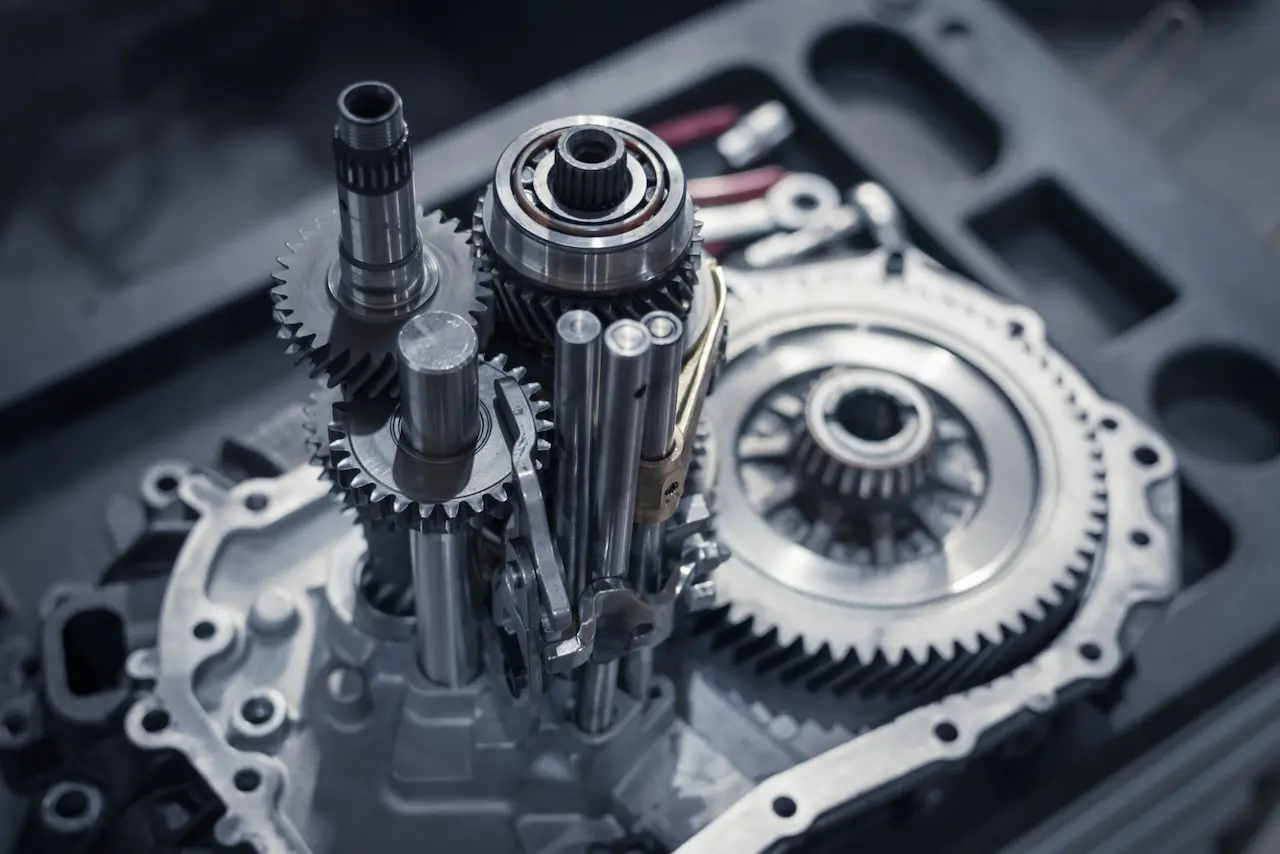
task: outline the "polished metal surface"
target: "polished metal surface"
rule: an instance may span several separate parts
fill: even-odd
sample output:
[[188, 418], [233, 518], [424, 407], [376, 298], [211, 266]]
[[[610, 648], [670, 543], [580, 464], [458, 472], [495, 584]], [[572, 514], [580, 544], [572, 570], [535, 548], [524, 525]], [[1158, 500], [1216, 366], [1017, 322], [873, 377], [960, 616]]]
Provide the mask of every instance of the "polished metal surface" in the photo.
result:
[[785, 105], [779, 101], [767, 101], [744, 115], [732, 128], [721, 135], [716, 142], [716, 150], [733, 169], [742, 169], [755, 163], [765, 157], [790, 137], [794, 131], [794, 121]]
[[338, 96], [338, 116], [335, 135], [353, 149], [373, 151], [390, 147], [409, 132], [404, 119], [402, 100], [394, 88], [380, 81], [361, 81], [346, 86]]
[[[554, 291], [582, 295], [613, 295], [641, 286], [669, 270], [686, 253], [694, 237], [693, 204], [687, 194], [683, 170], [671, 149], [647, 130], [628, 121], [604, 116], [574, 116], [543, 123], [517, 138], [501, 155], [481, 206], [484, 231], [495, 252], [521, 276]], [[588, 125], [606, 129], [625, 141], [630, 193], [618, 205], [600, 212], [574, 212], [554, 208], [548, 182], [556, 142], [570, 129]]]
[[[593, 494], [591, 564], [596, 578], [627, 578], [644, 416], [651, 375], [652, 339], [644, 323], [622, 319], [610, 325], [603, 334], [600, 401], [597, 419], [600, 465], [596, 467]], [[587, 665], [579, 685], [577, 717], [579, 727], [588, 732], [598, 732], [608, 727], [612, 720], [618, 675], [617, 661]]]
[[460, 687], [472, 681], [480, 672], [480, 631], [473, 605], [469, 575], [471, 557], [467, 535], [463, 532], [429, 533], [409, 531], [419, 642], [418, 660], [423, 672], [432, 682], [451, 688]]
[[558, 322], [555, 356], [554, 411], [556, 417], [555, 460], [557, 479], [555, 495], [555, 529], [560, 551], [566, 570], [571, 598], [575, 603], [589, 579], [588, 556], [591, 509], [590, 492], [595, 451], [595, 415], [599, 392], [599, 367], [603, 326], [597, 317], [588, 311], [574, 310], [563, 315]]
[[456, 314], [430, 311], [413, 318], [403, 326], [398, 337], [399, 363], [398, 379], [401, 405], [401, 436], [413, 450], [427, 457], [438, 458], [454, 457], [474, 447], [482, 425], [480, 400], [478, 339], [471, 323]]

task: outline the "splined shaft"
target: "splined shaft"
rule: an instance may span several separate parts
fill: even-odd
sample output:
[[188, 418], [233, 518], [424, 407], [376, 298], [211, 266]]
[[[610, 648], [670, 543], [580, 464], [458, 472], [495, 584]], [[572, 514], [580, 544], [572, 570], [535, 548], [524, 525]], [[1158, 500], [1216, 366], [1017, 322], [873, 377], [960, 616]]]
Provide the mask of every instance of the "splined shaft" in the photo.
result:
[[340, 239], [339, 279], [330, 286], [340, 301], [350, 306], [386, 310], [417, 304], [427, 296], [423, 291], [434, 284], [427, 277], [417, 219], [410, 138], [399, 94], [386, 83], [368, 81], [350, 85], [340, 93], [333, 145], [339, 201]]

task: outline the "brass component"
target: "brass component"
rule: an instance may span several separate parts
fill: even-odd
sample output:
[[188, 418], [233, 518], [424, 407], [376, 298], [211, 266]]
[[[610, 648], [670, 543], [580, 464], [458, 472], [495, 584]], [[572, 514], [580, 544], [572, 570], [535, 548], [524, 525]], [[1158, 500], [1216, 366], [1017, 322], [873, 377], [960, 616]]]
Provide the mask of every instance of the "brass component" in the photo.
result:
[[684, 491], [685, 480], [692, 455], [692, 442], [715, 368], [725, 330], [725, 317], [727, 306], [727, 285], [723, 270], [714, 260], [708, 259], [710, 276], [715, 288], [715, 300], [713, 313], [696, 347], [686, 359], [680, 375], [678, 414], [672, 450], [663, 460], [640, 462], [635, 519], [639, 524], [654, 524], [663, 522], [672, 516]]

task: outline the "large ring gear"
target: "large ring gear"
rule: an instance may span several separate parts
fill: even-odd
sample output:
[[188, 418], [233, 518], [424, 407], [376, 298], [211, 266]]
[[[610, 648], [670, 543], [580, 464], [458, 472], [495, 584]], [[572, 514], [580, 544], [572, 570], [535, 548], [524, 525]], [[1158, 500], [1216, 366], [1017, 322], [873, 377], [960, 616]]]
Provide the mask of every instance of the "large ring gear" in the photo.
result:
[[[1170, 599], [1177, 585], [1177, 464], [1167, 444], [1124, 409], [1105, 400], [1047, 342], [1042, 320], [945, 270], [908, 244], [889, 196], [859, 203], [883, 245], [853, 257], [770, 271], [733, 271], [702, 255], [694, 208], [676, 155], [652, 133], [625, 120], [587, 114], [543, 123], [503, 151], [468, 232], [416, 204], [404, 106], [389, 85], [365, 81], [341, 93], [333, 141], [339, 209], [287, 257], [272, 296], [281, 334], [323, 380], [305, 417], [296, 410], [262, 435], [298, 434], [274, 471], [237, 476], [168, 462], [150, 474], [143, 504], [181, 535], [141, 596], [118, 574], [59, 603], [46, 618], [46, 654], [54, 656], [69, 609], [116, 607], [129, 629], [125, 675], [92, 724], [124, 720], [112, 744], [145, 767], [158, 755], [175, 759], [205, 818], [186, 836], [211, 849], [273, 854], [337, 854], [348, 851], [549, 854], [642, 848], [680, 854], [763, 851], [833, 811], [856, 812], [891, 787], [935, 783], [931, 774], [1063, 702], [1114, 681], [1142, 627], [1131, 611]], [[21, 717], [25, 733], [75, 734], [85, 699], [23, 689], [20, 705], [0, 689], [0, 723]], [[71, 762], [35, 805], [78, 792], [94, 803], [92, 822], [131, 808], [105, 786], [89, 791]], [[90, 850], [89, 826], [60, 824], [39, 818], [51, 854]], [[147, 600], [155, 623], [137, 631], [129, 615]], [[18, 743], [12, 727], [0, 726], [0, 753]], [[56, 659], [34, 673], [63, 673]]]

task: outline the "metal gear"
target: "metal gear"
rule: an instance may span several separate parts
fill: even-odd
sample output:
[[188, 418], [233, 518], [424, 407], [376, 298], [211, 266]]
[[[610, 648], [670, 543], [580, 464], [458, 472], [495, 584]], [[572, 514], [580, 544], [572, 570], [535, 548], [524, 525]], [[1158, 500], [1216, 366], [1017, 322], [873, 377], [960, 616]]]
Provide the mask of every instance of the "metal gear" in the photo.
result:
[[684, 319], [691, 309], [701, 261], [699, 226], [680, 163], [669, 147], [649, 131], [631, 122], [606, 116], [574, 116], [543, 123], [512, 141], [497, 162], [493, 179], [476, 209], [472, 230], [478, 269], [497, 297], [500, 320], [522, 341], [547, 350], [555, 340], [555, 322], [565, 311], [589, 309], [607, 323], [624, 318], [637, 320], [652, 310], [669, 311]]
[[436, 285], [429, 296], [409, 310], [383, 314], [368, 308], [356, 312], [345, 307], [334, 297], [330, 279], [336, 274], [339, 252], [337, 215], [317, 221], [317, 229], [302, 233], [302, 241], [290, 245], [293, 254], [278, 259], [284, 269], [273, 275], [278, 285], [271, 290], [279, 337], [289, 342], [288, 352], [312, 364], [312, 377], [325, 377], [328, 386], [344, 385], [356, 395], [376, 396], [385, 392], [396, 393], [396, 335], [408, 319], [429, 310], [448, 311], [473, 320], [482, 348], [492, 331], [492, 294], [484, 277], [478, 280], [473, 271], [472, 248], [457, 222], [437, 211], [419, 214], [418, 228], [421, 235], [424, 262]]
[[[900, 275], [887, 274], [887, 252], [767, 274], [738, 273], [731, 279], [734, 338], [717, 393], [716, 441], [723, 466], [718, 500], [723, 538], [734, 556], [716, 572], [724, 619], [710, 630], [759, 671], [818, 690], [865, 695], [949, 692], [979, 683], [1026, 660], [1061, 631], [1085, 593], [1107, 525], [1106, 473], [1091, 414], [1077, 402], [1090, 392], [1087, 382], [1046, 344], [1042, 321], [1026, 309], [1007, 305], [914, 251], [908, 252]], [[893, 503], [868, 503], [805, 486], [806, 398], [836, 369], [880, 371], [914, 384], [927, 401], [934, 424], [927, 461]]]
[[[489, 398], [481, 396], [481, 432], [473, 452], [463, 457], [446, 460], [430, 460], [405, 447], [398, 437], [401, 421], [396, 400], [384, 397], [349, 399], [327, 391], [316, 395], [316, 409], [331, 408], [324, 436], [312, 435], [317, 460], [349, 506], [355, 506], [369, 523], [376, 526], [390, 522], [394, 528], [419, 530], [455, 520], [468, 520], [488, 513], [509, 500], [508, 488], [515, 478], [510, 449], [496, 420]], [[520, 385], [530, 404], [518, 428], [540, 434], [551, 430], [551, 422], [541, 417], [551, 406], [536, 397], [541, 387], [534, 382]], [[495, 380], [506, 375], [520, 381], [526, 373], [522, 367], [506, 368], [506, 356], [499, 355], [480, 363], [481, 388], [491, 388]], [[549, 458], [550, 442], [543, 438], [536, 439], [536, 467], [544, 468]], [[318, 430], [319, 419], [312, 422], [312, 430]]]

